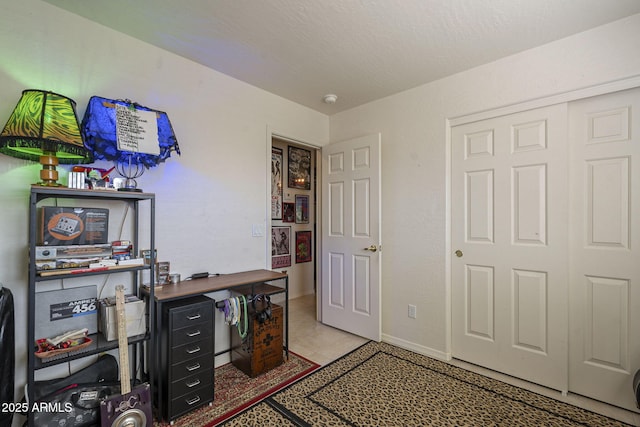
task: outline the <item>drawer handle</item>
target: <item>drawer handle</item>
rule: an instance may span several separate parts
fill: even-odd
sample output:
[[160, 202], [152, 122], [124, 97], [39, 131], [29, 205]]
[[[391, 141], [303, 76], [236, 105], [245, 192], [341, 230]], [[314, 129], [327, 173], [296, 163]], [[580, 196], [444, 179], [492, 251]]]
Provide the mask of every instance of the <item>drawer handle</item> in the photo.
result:
[[201, 366], [198, 362], [197, 364], [190, 366], [186, 367], [186, 369], [190, 372], [197, 370], [201, 368]]
[[193, 337], [197, 336], [201, 334], [201, 332], [202, 331], [198, 330], [193, 332], [189, 332], [188, 331], [187, 336], [192, 337]]
[[196, 380], [190, 383], [186, 383], [186, 385], [188, 388], [192, 388], [200, 384], [202, 382], [198, 379], [196, 379]]
[[196, 320], [201, 318], [202, 316], [199, 314], [198, 314], [191, 316], [187, 316], [187, 319], [190, 320]]
[[196, 348], [188, 349], [186, 349], [186, 352], [189, 354], [193, 354], [198, 352], [202, 349], [198, 346], [194, 347]]
[[201, 400], [199, 396], [197, 396], [195, 397], [187, 400], [186, 403], [191, 406], [192, 405], [197, 403]]

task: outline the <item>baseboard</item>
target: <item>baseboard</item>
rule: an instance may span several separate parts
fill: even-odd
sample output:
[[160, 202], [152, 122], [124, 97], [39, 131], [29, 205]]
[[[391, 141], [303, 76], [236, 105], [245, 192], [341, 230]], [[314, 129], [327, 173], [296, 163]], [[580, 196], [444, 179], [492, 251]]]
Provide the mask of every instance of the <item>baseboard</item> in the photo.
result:
[[440, 360], [445, 361], [450, 361], [452, 358], [450, 353], [437, 350], [427, 347], [408, 341], [392, 336], [386, 334], [382, 334], [382, 341], [389, 344], [420, 354]]

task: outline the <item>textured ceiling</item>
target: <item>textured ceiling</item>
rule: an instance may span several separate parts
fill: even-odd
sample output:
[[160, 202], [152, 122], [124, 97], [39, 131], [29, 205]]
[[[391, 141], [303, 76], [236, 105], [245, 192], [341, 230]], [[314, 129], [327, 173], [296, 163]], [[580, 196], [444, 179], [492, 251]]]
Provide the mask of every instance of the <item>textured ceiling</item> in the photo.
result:
[[[99, 23], [326, 114], [330, 114], [360, 105], [531, 48], [640, 12], [640, 1], [636, 0], [182, 0], [44, 0], [50, 3]], [[322, 99], [326, 93], [337, 93], [338, 99], [334, 105], [323, 104]]]

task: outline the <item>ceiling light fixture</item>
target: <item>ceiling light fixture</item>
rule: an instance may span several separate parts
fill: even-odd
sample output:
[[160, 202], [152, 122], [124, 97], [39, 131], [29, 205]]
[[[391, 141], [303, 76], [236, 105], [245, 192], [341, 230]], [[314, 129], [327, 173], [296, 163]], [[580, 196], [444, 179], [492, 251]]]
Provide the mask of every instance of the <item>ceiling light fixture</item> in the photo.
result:
[[332, 104], [336, 103], [338, 97], [334, 94], [328, 94], [323, 97], [323, 102], [327, 104]]

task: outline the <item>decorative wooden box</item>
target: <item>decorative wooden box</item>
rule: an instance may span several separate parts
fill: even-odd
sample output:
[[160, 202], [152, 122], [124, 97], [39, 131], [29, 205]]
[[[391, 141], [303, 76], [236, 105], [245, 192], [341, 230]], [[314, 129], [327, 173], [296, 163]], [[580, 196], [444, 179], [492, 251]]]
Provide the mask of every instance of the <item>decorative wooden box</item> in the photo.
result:
[[244, 340], [240, 338], [237, 329], [234, 329], [231, 335], [231, 344], [232, 348], [231, 357], [232, 364], [252, 378], [260, 375], [278, 366], [283, 363], [283, 307], [272, 303], [271, 312], [271, 318], [261, 323], [256, 316], [250, 304], [249, 307], [249, 329]]

